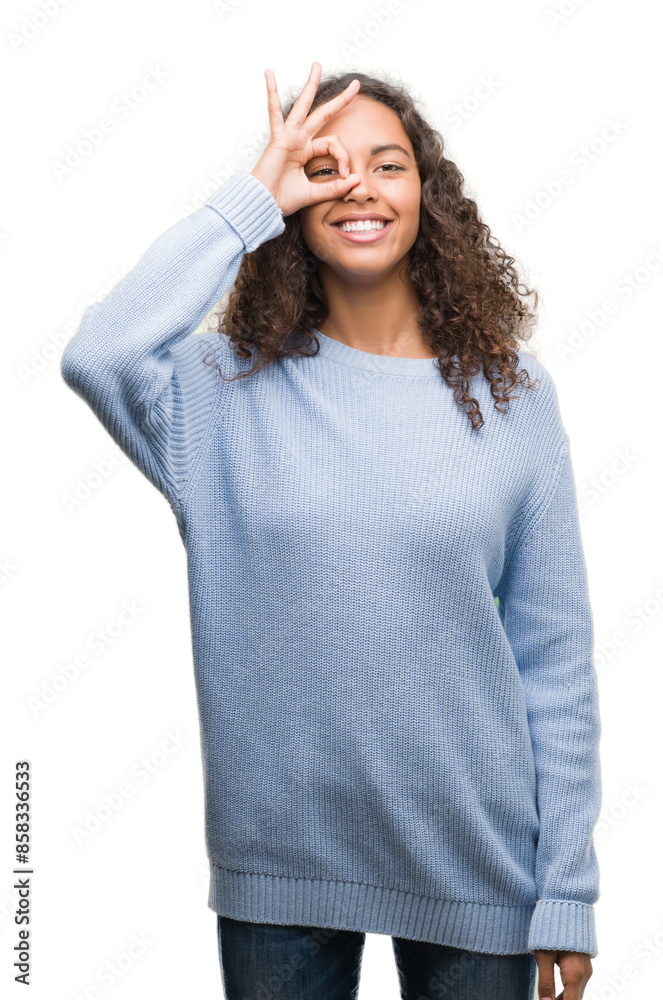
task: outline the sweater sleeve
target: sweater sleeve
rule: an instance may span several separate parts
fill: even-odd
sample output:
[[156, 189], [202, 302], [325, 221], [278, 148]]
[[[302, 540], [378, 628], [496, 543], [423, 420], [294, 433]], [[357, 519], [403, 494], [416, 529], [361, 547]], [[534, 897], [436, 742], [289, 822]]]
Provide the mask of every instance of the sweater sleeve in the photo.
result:
[[237, 171], [195, 212], [176, 223], [153, 242], [134, 267], [101, 302], [89, 307], [63, 353], [60, 366], [63, 379], [90, 407], [120, 448], [169, 501], [176, 515], [218, 394], [227, 388], [212, 363], [209, 339], [190, 335], [234, 282], [244, 254], [284, 231], [285, 223], [272, 193], [250, 173]]
[[537, 899], [529, 929], [528, 950], [545, 949], [597, 953], [594, 906], [599, 894], [599, 871], [592, 837], [602, 801], [599, 743], [601, 729], [596, 672], [593, 661], [593, 623], [568, 434], [562, 430], [562, 443], [549, 473], [549, 487], [545, 492], [537, 491], [525, 518], [519, 521], [517, 542], [498, 593], [502, 620], [522, 678], [536, 770], [537, 806], [540, 824], [535, 863]]

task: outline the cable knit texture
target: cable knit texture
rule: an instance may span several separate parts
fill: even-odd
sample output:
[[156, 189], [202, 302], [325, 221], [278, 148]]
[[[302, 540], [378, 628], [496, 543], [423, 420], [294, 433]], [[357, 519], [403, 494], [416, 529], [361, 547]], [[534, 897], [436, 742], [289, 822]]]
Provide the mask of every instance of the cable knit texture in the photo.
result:
[[548, 948], [597, 954], [594, 913], [599, 887], [593, 835], [601, 800], [598, 693], [593, 657], [593, 624], [569, 444], [552, 376], [542, 364], [522, 350], [519, 363], [541, 382], [540, 389], [519, 388], [508, 415], [497, 412], [483, 375], [470, 380], [486, 424], [475, 432], [439, 373], [436, 360], [372, 355], [320, 334], [320, 353], [279, 360], [250, 378], [228, 383], [203, 358], [209, 351], [226, 377], [246, 367], [222, 334], [199, 332], [203, 320], [234, 282], [243, 256], [283, 232], [285, 224], [271, 192], [249, 173], [238, 170], [199, 209], [164, 232], [102, 302], [89, 307], [61, 359], [63, 380], [87, 403], [118, 445], [168, 501], [186, 549], [193, 652], [205, 789], [205, 839], [211, 867], [209, 906], [218, 913], [241, 920], [363, 930], [504, 955]]

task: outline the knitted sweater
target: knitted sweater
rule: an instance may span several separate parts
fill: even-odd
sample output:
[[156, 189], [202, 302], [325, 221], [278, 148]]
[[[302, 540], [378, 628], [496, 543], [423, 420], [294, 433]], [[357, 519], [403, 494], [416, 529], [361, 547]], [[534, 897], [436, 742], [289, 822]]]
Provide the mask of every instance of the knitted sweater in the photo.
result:
[[[209, 908], [238, 920], [363, 930], [505, 955], [543, 948], [597, 953], [594, 908], [598, 895], [598, 867], [592, 838], [601, 798], [598, 692], [593, 657], [593, 625], [569, 444], [552, 378], [544, 365], [522, 351], [519, 360], [541, 387], [520, 389], [507, 414], [497, 412], [483, 375], [469, 381], [486, 423], [475, 432], [439, 372], [436, 360], [372, 355], [318, 333], [319, 354], [280, 359], [246, 379], [223, 381], [251, 364], [236, 355], [225, 335], [199, 332], [203, 320], [234, 282], [244, 254], [284, 232], [285, 224], [271, 192], [248, 172], [236, 171], [199, 209], [164, 232], [103, 301], [88, 308], [61, 358], [63, 380], [86, 402], [121, 449], [168, 501], [186, 551], [193, 655], [205, 793], [205, 843], [210, 862]], [[202, 361], [211, 349], [217, 368]]]

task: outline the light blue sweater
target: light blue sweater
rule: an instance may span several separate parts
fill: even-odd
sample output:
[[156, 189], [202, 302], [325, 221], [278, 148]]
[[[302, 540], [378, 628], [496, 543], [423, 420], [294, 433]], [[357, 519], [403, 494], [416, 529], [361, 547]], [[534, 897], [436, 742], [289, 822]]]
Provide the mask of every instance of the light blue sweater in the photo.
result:
[[477, 433], [459, 408], [433, 360], [371, 355], [322, 335], [318, 356], [282, 359], [246, 379], [228, 383], [201, 360], [211, 345], [226, 376], [250, 365], [235, 356], [225, 335], [193, 333], [233, 283], [244, 253], [281, 234], [286, 226], [271, 192], [248, 172], [237, 171], [199, 209], [164, 232], [102, 302], [89, 307], [61, 359], [62, 378], [88, 404], [115, 441], [169, 502], [187, 554], [193, 652], [204, 773], [206, 845], [211, 865], [209, 907], [235, 919], [362, 930], [495, 953], [518, 953], [545, 948], [597, 953], [594, 908], [598, 895], [598, 867], [592, 838], [601, 800], [598, 691], [593, 658], [593, 625], [569, 444], [552, 378], [543, 365], [522, 351], [519, 361], [542, 386], [537, 390], [520, 388], [508, 414], [497, 413], [482, 375], [470, 382], [486, 423]]

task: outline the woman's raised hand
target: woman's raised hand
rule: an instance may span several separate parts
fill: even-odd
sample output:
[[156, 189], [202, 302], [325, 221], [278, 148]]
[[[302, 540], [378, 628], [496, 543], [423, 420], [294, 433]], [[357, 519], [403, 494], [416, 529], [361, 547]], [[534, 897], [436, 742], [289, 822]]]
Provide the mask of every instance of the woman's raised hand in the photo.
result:
[[[354, 79], [341, 94], [321, 105], [308, 115], [319, 83], [321, 68], [319, 62], [313, 62], [308, 80], [284, 122], [274, 74], [270, 69], [265, 71], [267, 85], [270, 137], [267, 147], [251, 173], [270, 190], [285, 217], [304, 207], [345, 195], [357, 182], [359, 176], [349, 172], [349, 155], [336, 134], [312, 138], [322, 127], [326, 121], [349, 104], [358, 91], [361, 83]], [[333, 156], [339, 164], [340, 177], [326, 182], [312, 183], [303, 169], [311, 158], [326, 154]]]

